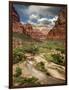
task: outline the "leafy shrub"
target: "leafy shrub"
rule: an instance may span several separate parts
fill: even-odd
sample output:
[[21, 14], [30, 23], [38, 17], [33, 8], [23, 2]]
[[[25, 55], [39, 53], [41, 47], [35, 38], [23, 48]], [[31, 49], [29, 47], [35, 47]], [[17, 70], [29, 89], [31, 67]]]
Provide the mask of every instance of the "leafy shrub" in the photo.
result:
[[50, 61], [52, 61], [57, 64], [62, 64], [63, 63], [62, 56], [59, 55], [61, 54], [52, 54], [53, 59]]
[[65, 61], [64, 56], [62, 56], [59, 54], [45, 54], [44, 56], [45, 60], [49, 61], [47, 62], [51, 62], [51, 61], [57, 64], [64, 65], [65, 65]]
[[29, 83], [33, 83], [37, 81], [39, 79], [37, 79], [33, 77], [31, 78], [25, 78], [25, 82]]
[[16, 67], [16, 72], [14, 76], [17, 77], [19, 77], [22, 73], [22, 69], [18, 67]]
[[65, 49], [63, 48], [56, 48], [56, 50], [61, 51], [62, 54], [65, 53]]
[[22, 60], [23, 54], [19, 52], [18, 53], [14, 53], [13, 56], [13, 63], [15, 64]]
[[46, 68], [45, 70], [44, 63], [42, 62], [40, 62], [36, 64], [36, 68], [41, 71], [45, 73], [46, 75], [50, 76], [50, 74], [47, 70]]
[[30, 45], [30, 46], [24, 48], [23, 50], [25, 53], [29, 53], [36, 54], [40, 51], [39, 50], [38, 46], [34, 45]]
[[14, 48], [13, 55], [13, 62], [14, 64], [18, 63], [23, 60], [23, 62], [26, 58], [25, 54], [21, 51], [21, 49], [16, 48], [15, 50]]
[[27, 86], [32, 85], [39, 84], [38, 79], [34, 77], [29, 78], [21, 77], [16, 77], [15, 80], [15, 82], [20, 84], [21, 85]]
[[44, 64], [43, 62], [40, 62], [36, 64], [36, 68], [41, 71], [45, 71]]
[[30, 53], [34, 54], [34, 55], [39, 53], [39, 49], [38, 46], [34, 45], [29, 45], [29, 46], [21, 48], [17, 48], [13, 50], [13, 62], [14, 64], [18, 63], [23, 60], [23, 61], [26, 60], [25, 52], [26, 53]]
[[15, 83], [21, 83], [19, 84], [24, 83], [24, 78], [19, 76], [20, 77], [15, 77], [14, 79]]

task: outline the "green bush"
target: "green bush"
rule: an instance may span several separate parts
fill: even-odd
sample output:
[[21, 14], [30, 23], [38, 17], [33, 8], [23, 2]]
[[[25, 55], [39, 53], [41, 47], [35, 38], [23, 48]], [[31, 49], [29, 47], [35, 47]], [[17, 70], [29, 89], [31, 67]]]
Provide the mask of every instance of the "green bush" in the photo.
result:
[[19, 76], [20, 77], [15, 77], [14, 80], [15, 83], [21, 83], [19, 84], [24, 83], [24, 78]]
[[45, 70], [44, 63], [42, 62], [40, 62], [36, 64], [36, 68], [41, 71], [45, 73], [46, 75], [50, 76], [50, 74], [47, 70], [46, 68]]
[[39, 53], [39, 49], [38, 46], [34, 45], [29, 45], [29, 46], [21, 48], [17, 48], [13, 50], [13, 64], [19, 63], [21, 61], [25, 61], [26, 59], [25, 53], [30, 53], [34, 54], [34, 55]]
[[33, 77], [31, 78], [25, 78], [25, 82], [28, 83], [33, 83], [37, 81], [39, 79], [37, 79]]
[[15, 53], [13, 55], [13, 63], [15, 64], [22, 60], [23, 54], [19, 52]]
[[25, 53], [29, 53], [36, 54], [40, 51], [39, 50], [38, 46], [34, 45], [30, 45], [30, 46], [23, 48], [23, 50]]
[[17, 77], [19, 77], [22, 73], [22, 69], [18, 67], [16, 67], [16, 71], [14, 72], [16, 72], [14, 76]]
[[45, 71], [44, 64], [43, 62], [40, 62], [36, 64], [36, 68], [41, 71]]
[[53, 59], [50, 61], [52, 61], [57, 64], [62, 64], [63, 62], [62, 56], [59, 55], [61, 54], [52, 54]]
[[62, 54], [65, 53], [65, 49], [63, 48], [56, 48], [56, 50], [61, 51]]
[[15, 80], [15, 82], [20, 84], [21, 85], [27, 86], [32, 85], [36, 85], [34, 84], [38, 85], [39, 83], [37, 78], [33, 77], [29, 78], [21, 77], [16, 77]]
[[25, 54], [23, 53], [21, 49], [17, 48], [15, 50], [14, 48], [13, 55], [13, 64], [19, 63], [20, 61], [24, 61], [26, 58]]

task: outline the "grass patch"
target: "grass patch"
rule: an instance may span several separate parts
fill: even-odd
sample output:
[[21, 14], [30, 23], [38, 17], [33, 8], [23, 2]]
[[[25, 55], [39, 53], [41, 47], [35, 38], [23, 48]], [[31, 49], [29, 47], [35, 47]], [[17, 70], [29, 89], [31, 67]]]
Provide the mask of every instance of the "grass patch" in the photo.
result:
[[14, 77], [19, 77], [22, 73], [22, 69], [20, 67], [16, 67], [16, 72], [15, 70], [16, 74], [15, 72]]
[[34, 55], [39, 53], [39, 47], [36, 45], [30, 44], [32, 45], [30, 45], [27, 47], [23, 48], [23, 51], [26, 53], [30, 53], [34, 54]]
[[65, 52], [65, 48], [56, 48], [56, 50], [61, 52], [63, 55]]
[[52, 62], [60, 65], [65, 65], [65, 63], [64, 56], [62, 56], [59, 54], [45, 54], [44, 57], [44, 59], [48, 61], [48, 62]]
[[14, 82], [19, 84], [20, 85], [26, 86], [35, 85], [39, 85], [41, 83], [39, 83], [37, 78], [33, 77], [29, 78], [23, 77], [17, 77], [19, 78], [14, 78]]
[[50, 60], [57, 64], [63, 65], [63, 59], [61, 55], [59, 54], [53, 54], [51, 55], [53, 58], [54, 59]]
[[18, 39], [29, 41], [33, 40], [32, 39], [31, 37], [22, 33], [14, 32], [13, 33], [13, 37], [17, 38]]
[[26, 47], [19, 48], [15, 48], [13, 51], [13, 64], [14, 64], [18, 63], [22, 61], [26, 61], [27, 56], [26, 58], [25, 53], [30, 53], [34, 55], [37, 54], [39, 54], [39, 47], [36, 45], [30, 44], [32, 45], [30, 45]]
[[25, 53], [23, 52], [22, 48], [15, 48], [13, 51], [13, 64], [19, 63], [21, 61], [25, 61], [26, 59]]
[[50, 61], [53, 59], [51, 55], [52, 54], [45, 54], [44, 57], [45, 60]]

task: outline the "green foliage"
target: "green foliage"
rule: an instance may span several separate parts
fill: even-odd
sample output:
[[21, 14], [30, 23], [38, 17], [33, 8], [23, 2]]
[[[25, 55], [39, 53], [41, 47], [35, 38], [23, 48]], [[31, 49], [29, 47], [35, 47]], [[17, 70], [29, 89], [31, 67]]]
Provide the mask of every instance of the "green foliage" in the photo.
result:
[[56, 40], [58, 41], [52, 40], [48, 40], [46, 43], [46, 48], [51, 49], [49, 50], [59, 48], [64, 48], [64, 47], [63, 43], [65, 42], [61, 41]]
[[53, 59], [51, 55], [52, 54], [45, 54], [44, 57], [45, 60], [50, 61]]
[[23, 83], [24, 79], [25, 78], [18, 76], [20, 77], [14, 77], [14, 82], [17, 83]]
[[45, 60], [47, 60], [49, 62], [53, 62], [57, 64], [64, 65], [65, 65], [65, 60], [63, 54], [62, 56], [59, 54], [45, 54], [44, 56]]
[[18, 67], [16, 67], [16, 71], [14, 72], [16, 72], [14, 76], [17, 77], [19, 77], [22, 73], [22, 69]]
[[59, 55], [61, 54], [52, 54], [53, 59], [51, 60], [55, 63], [58, 64], [62, 64], [63, 62], [62, 56]]
[[36, 45], [31, 45], [23, 48], [23, 52], [27, 53], [38, 54], [39, 50], [38, 46]]
[[25, 61], [26, 57], [21, 48], [16, 48], [15, 50], [14, 48], [13, 55], [13, 63], [15, 64], [20, 62], [21, 61]]
[[38, 79], [34, 77], [29, 78], [21, 77], [17, 77], [19, 78], [15, 78], [15, 82], [20, 84], [21, 85], [27, 86], [32, 85], [39, 84]]
[[13, 56], [13, 63], [15, 64], [22, 60], [23, 55], [21, 54], [23, 53], [17, 52], [19, 53], [14, 53]]
[[37, 63], [35, 67], [39, 70], [45, 73], [45, 74], [50, 76], [50, 73], [46, 70], [43, 62], [38, 62], [40, 63]]
[[41, 71], [44, 71], [45, 70], [44, 65], [44, 63], [42, 62], [40, 62], [36, 64], [36, 68]]
[[33, 77], [31, 78], [25, 78], [25, 80], [24, 81], [28, 83], [33, 83], [37, 81], [39, 79], [37, 79]]
[[13, 35], [15, 38], [20, 39], [23, 41], [24, 40], [32, 41], [31, 40], [33, 39], [28, 35], [26, 35], [22, 33], [14, 32]]
[[65, 49], [63, 48], [56, 48], [56, 50], [61, 51], [62, 55], [63, 54], [65, 53]]
[[26, 59], [25, 53], [30, 53], [34, 55], [39, 53], [39, 49], [37, 45], [28, 45], [30, 46], [19, 48], [15, 48], [13, 51], [13, 63], [15, 64], [20, 62], [21, 61], [25, 61]]

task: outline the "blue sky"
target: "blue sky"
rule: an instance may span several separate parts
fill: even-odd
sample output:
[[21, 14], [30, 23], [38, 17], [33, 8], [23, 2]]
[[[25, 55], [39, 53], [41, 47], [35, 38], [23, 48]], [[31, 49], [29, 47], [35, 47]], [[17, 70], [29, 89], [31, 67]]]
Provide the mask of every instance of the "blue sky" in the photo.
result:
[[47, 6], [43, 6], [31, 5], [24, 5], [20, 4], [22, 5], [16, 4], [13, 5], [18, 14], [19, 14], [20, 18], [20, 22], [26, 23], [30, 23], [36, 25], [36, 24], [40, 25], [49, 24], [54, 24], [54, 20], [55, 22], [58, 18], [58, 14], [61, 9], [60, 7]]

